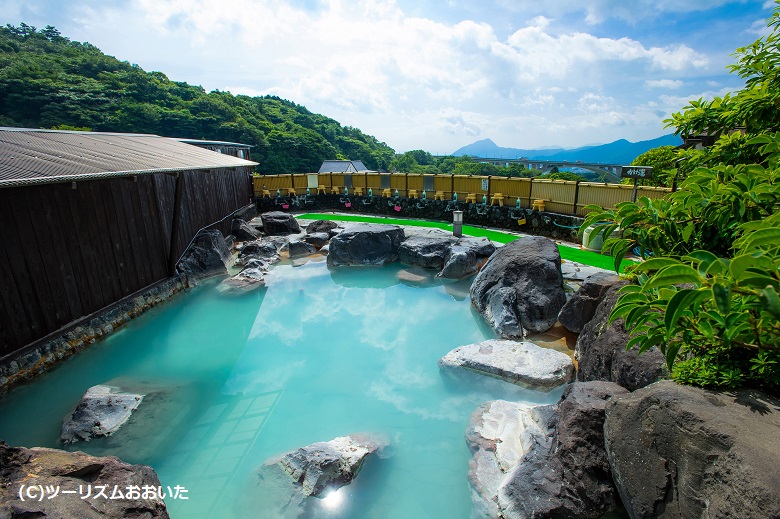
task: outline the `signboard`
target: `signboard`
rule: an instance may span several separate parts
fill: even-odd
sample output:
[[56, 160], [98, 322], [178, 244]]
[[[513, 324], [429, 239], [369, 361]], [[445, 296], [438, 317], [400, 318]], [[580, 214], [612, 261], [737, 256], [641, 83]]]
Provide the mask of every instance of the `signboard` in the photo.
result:
[[626, 178], [641, 179], [650, 178], [652, 175], [652, 167], [642, 166], [621, 166], [621, 178]]
[[487, 179], [482, 179], [481, 182], [481, 190], [484, 191], [488, 191], [489, 189], [489, 180]]

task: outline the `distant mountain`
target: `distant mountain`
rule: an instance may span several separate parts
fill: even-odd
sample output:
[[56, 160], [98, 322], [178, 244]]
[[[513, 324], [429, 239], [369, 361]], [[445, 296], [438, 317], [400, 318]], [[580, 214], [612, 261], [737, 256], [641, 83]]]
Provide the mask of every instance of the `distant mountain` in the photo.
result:
[[555, 148], [537, 149], [524, 149], [500, 147], [489, 139], [480, 140], [456, 150], [453, 155], [457, 156], [468, 155], [486, 158], [522, 158], [557, 161], [571, 161], [594, 162], [621, 164], [630, 164], [636, 157], [649, 150], [660, 146], [669, 145], [676, 146], [682, 144], [682, 139], [672, 134], [668, 134], [654, 139], [636, 142], [632, 142], [622, 139], [604, 145], [588, 146], [572, 149]]

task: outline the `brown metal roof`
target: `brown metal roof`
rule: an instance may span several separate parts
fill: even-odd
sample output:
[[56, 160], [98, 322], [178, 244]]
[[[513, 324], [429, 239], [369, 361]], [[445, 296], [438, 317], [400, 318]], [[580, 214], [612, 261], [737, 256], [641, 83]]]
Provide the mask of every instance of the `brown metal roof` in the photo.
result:
[[152, 135], [84, 132], [70, 132], [0, 128], [0, 187], [66, 182], [101, 178], [131, 176], [166, 172], [254, 166], [258, 163], [218, 153], [173, 139]]

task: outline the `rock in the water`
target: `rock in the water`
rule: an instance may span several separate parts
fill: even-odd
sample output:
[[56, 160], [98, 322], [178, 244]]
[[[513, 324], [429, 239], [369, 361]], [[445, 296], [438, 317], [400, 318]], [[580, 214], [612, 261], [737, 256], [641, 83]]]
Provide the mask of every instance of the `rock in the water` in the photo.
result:
[[484, 237], [463, 237], [458, 240], [457, 245], [464, 247], [474, 252], [477, 257], [486, 258], [492, 255], [496, 250], [496, 246], [488, 239]]
[[249, 221], [248, 224], [251, 227], [255, 230], [262, 233], [263, 229], [262, 217], [260, 216], [256, 216]]
[[497, 400], [482, 404], [472, 415], [466, 434], [466, 441], [474, 455], [469, 463], [468, 477], [470, 482], [474, 518], [499, 518], [498, 499], [499, 490], [509, 474], [513, 472], [524, 455], [534, 448], [542, 449], [549, 448], [552, 434], [552, 429], [548, 423], [553, 416], [554, 405], [531, 406], [519, 403]]
[[301, 231], [299, 224], [293, 215], [279, 211], [275, 211], [261, 214], [263, 226], [263, 230], [266, 235], [286, 235], [300, 233]]
[[357, 476], [367, 456], [384, 447], [385, 443], [373, 437], [363, 434], [354, 434], [323, 442], [318, 442], [266, 461], [260, 471], [260, 478], [289, 477], [303, 495], [319, 497], [327, 490], [335, 490], [349, 483]]
[[269, 271], [268, 270], [268, 263], [262, 259], [258, 258], [251, 258], [245, 262], [244, 266], [242, 270], [253, 269], [259, 269], [265, 272]]
[[620, 499], [613, 483], [604, 443], [604, 429], [605, 405], [610, 398], [627, 393], [627, 390], [611, 382], [588, 382], [569, 385], [555, 408], [555, 418], [549, 421], [553, 429], [552, 441], [546, 445], [541, 442], [534, 444], [503, 483], [498, 494], [498, 504], [504, 518], [546, 518], [569, 517], [587, 519], [596, 519], [617, 508]]
[[265, 286], [265, 279], [266, 269], [262, 267], [247, 267], [237, 274], [224, 280], [218, 285], [217, 290], [226, 294], [242, 294]]
[[[67, 452], [55, 449], [11, 447], [0, 441], [0, 518], [92, 518], [123, 519], [132, 518], [165, 519], [169, 518], [164, 501], [160, 498], [142, 499], [139, 491], [138, 497], [124, 495], [129, 486], [141, 489], [145, 487], [158, 488], [161, 484], [154, 470], [149, 466], [127, 464], [114, 457], [94, 457], [81, 452]], [[95, 484], [106, 485], [108, 497], [115, 487], [123, 494], [121, 499], [94, 499]], [[20, 499], [18, 493], [21, 485], [32, 487], [42, 499]], [[93, 496], [85, 500], [86, 488], [91, 485]], [[54, 493], [54, 489], [60, 489], [55, 497], [48, 498]]]
[[270, 241], [263, 240], [247, 243], [242, 247], [239, 253], [236, 265], [248, 266], [251, 259], [260, 259], [270, 264], [276, 263], [281, 260], [276, 244]]
[[469, 248], [458, 245], [453, 245], [449, 250], [445, 263], [437, 276], [443, 278], [454, 279], [458, 279], [478, 273], [478, 261], [477, 256], [474, 251]]
[[428, 283], [432, 280], [431, 274], [421, 269], [413, 269], [402, 269], [398, 271], [397, 279], [403, 283], [407, 283], [416, 286]]
[[398, 261], [400, 244], [404, 239], [404, 230], [400, 227], [394, 225], [378, 224], [349, 224], [337, 235], [332, 237], [330, 242], [327, 263], [329, 267], [355, 265], [380, 266], [386, 263]]
[[328, 220], [316, 220], [306, 226], [305, 230], [307, 234], [321, 233], [325, 233], [330, 236], [332, 230], [337, 228], [339, 226], [336, 222]]
[[506, 340], [487, 340], [482, 342], [459, 347], [451, 351], [439, 360], [439, 366], [446, 369], [461, 368], [497, 378], [529, 388], [548, 391], [574, 379], [574, 368], [572, 360], [568, 355], [551, 349], [543, 348], [529, 342], [518, 342]]
[[227, 247], [224, 237], [219, 230], [214, 230], [201, 231], [195, 238], [191, 246], [176, 266], [179, 273], [185, 274], [190, 281], [195, 282], [213, 276], [227, 274], [227, 264], [230, 258], [230, 253]]
[[452, 244], [458, 239], [452, 236], [437, 234], [429, 234], [427, 235], [414, 235], [407, 238], [401, 244], [399, 250], [399, 261], [407, 265], [440, 270], [443, 266]]
[[445, 262], [438, 276], [442, 278], [457, 279], [472, 275], [478, 272], [480, 266], [484, 263], [485, 259], [494, 253], [497, 248], [486, 238], [470, 238], [463, 237], [451, 246], [445, 258]]
[[631, 391], [666, 377], [668, 373], [663, 355], [655, 347], [641, 354], [637, 354], [637, 349], [626, 350], [629, 338], [622, 317], [607, 325], [609, 316], [619, 296], [616, 292], [629, 282], [621, 280], [610, 288], [591, 319], [583, 328], [576, 342], [575, 355], [578, 361], [577, 381], [599, 380], [612, 381]]
[[260, 237], [260, 233], [243, 220], [239, 219], [235, 219], [232, 221], [231, 232], [238, 241], [252, 241], [257, 239]]
[[293, 240], [289, 242], [288, 249], [288, 253], [290, 258], [298, 258], [307, 256], [313, 254], [318, 250], [314, 246], [304, 241], [297, 240]]
[[777, 474], [780, 463], [780, 401], [757, 392], [746, 391], [711, 391], [679, 385], [671, 381], [661, 381], [631, 393], [611, 399], [606, 405], [605, 442], [614, 480], [627, 511], [632, 518], [780, 518], [780, 479]]
[[566, 301], [563, 286], [560, 255], [555, 243], [544, 237], [532, 236], [516, 240], [497, 250], [488, 260], [474, 280], [470, 291], [472, 303], [485, 317], [500, 336], [506, 338], [523, 338], [528, 330], [539, 333], [546, 331], [555, 324], [559, 312]]
[[89, 441], [94, 438], [109, 436], [128, 420], [133, 411], [140, 405], [144, 395], [121, 392], [117, 387], [101, 385], [96, 385], [87, 390], [71, 415], [64, 420], [61, 430], [60, 440], [66, 444], [74, 443], [80, 441]]
[[330, 234], [323, 232], [317, 232], [305, 235], [304, 241], [310, 244], [319, 249], [326, 245], [330, 238]]
[[598, 306], [610, 288], [620, 280], [616, 274], [607, 272], [600, 272], [587, 277], [577, 292], [566, 303], [561, 310], [558, 317], [559, 322], [570, 331], [580, 333], [586, 323], [592, 319]]

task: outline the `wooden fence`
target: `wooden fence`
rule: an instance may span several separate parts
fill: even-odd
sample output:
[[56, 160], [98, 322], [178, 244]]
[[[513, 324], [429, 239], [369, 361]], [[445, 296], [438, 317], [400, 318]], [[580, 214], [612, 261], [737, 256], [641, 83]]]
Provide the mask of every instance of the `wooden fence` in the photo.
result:
[[[280, 195], [286, 196], [292, 188], [296, 195], [304, 195], [307, 189], [314, 195], [320, 187], [329, 194], [335, 186], [341, 195], [345, 189], [352, 195], [357, 187], [362, 189], [365, 196], [371, 187], [374, 196], [381, 196], [383, 189], [390, 189], [392, 196], [397, 192], [400, 197], [407, 198], [410, 190], [416, 190], [418, 194], [425, 190], [427, 198], [434, 198], [438, 192], [447, 200], [452, 200], [455, 192], [459, 201], [465, 201], [469, 194], [475, 195], [478, 203], [485, 196], [489, 204], [492, 196], [498, 193], [504, 195], [504, 204], [515, 205], [518, 199], [522, 208], [532, 207], [534, 200], [544, 200], [545, 210], [557, 213], [584, 216], [586, 205], [595, 204], [611, 209], [620, 202], [633, 200], [633, 185], [538, 179], [449, 175], [396, 174], [365, 173], [351, 174], [325, 173], [317, 174], [264, 175], [254, 177], [254, 190], [256, 198], [262, 197], [265, 192], [275, 197], [278, 189]], [[638, 186], [636, 197], [661, 198], [672, 190], [668, 188]]]
[[[178, 258], [199, 229], [221, 219], [249, 203], [252, 194], [249, 168], [233, 170], [220, 170], [182, 172], [181, 203], [177, 221], [173, 222], [176, 177], [166, 174], [142, 175], [135, 180], [120, 178], [78, 182], [74, 190], [71, 184], [50, 184], [0, 189], [0, 345], [0, 357], [16, 351], [79, 318], [90, 314], [169, 276], [169, 256]], [[231, 222], [230, 218], [216, 226], [225, 234], [229, 234]], [[178, 225], [177, 239], [171, 252], [172, 224]]]

